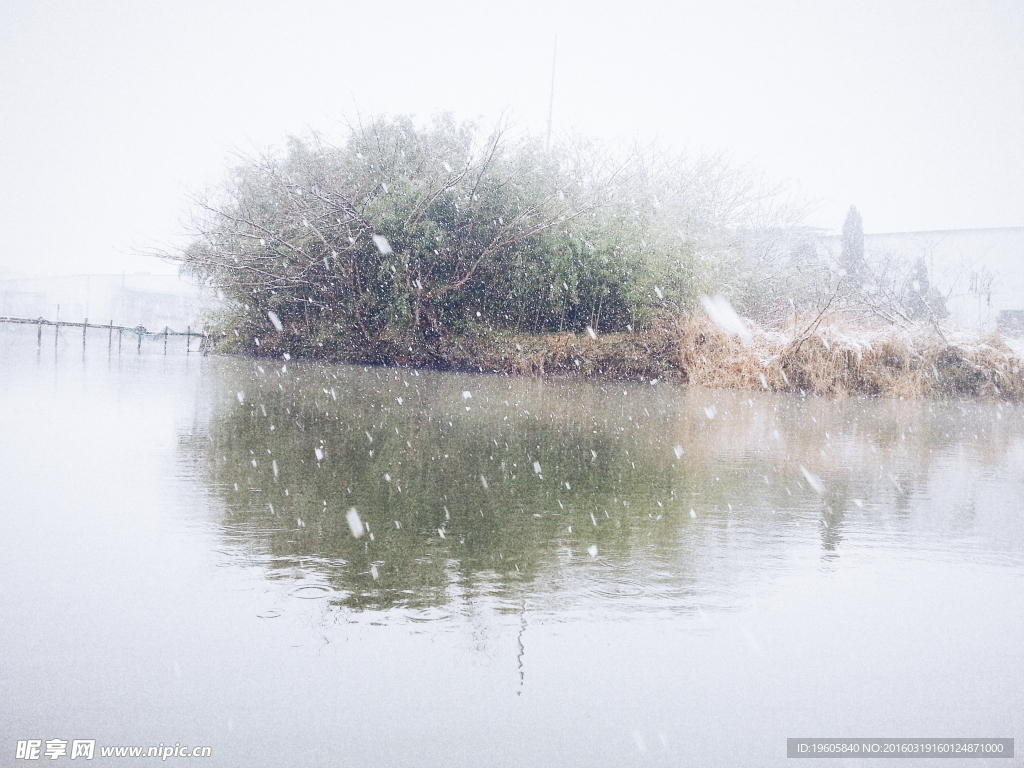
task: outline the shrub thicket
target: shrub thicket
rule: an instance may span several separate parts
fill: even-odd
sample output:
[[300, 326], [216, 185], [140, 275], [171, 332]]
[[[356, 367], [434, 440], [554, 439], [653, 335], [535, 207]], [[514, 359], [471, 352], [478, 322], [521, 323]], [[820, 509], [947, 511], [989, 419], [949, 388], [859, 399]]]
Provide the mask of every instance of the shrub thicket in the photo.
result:
[[190, 246], [168, 256], [225, 297], [220, 325], [245, 349], [318, 353], [345, 359], [377, 359], [382, 344], [435, 344], [442, 338], [506, 331], [520, 333], [639, 331], [659, 314], [687, 311], [700, 293], [723, 293], [748, 314], [764, 313], [782, 297], [800, 296], [797, 277], [805, 288], [813, 282], [797, 259], [776, 197], [763, 191], [755, 177], [716, 158], [686, 159], [649, 148], [616, 154], [583, 140], [568, 140], [550, 149], [501, 125], [487, 135], [475, 125], [441, 115], [425, 128], [402, 116], [352, 124], [343, 142], [332, 145], [319, 136], [291, 140], [283, 152], [243, 158], [222, 185], [199, 200]]

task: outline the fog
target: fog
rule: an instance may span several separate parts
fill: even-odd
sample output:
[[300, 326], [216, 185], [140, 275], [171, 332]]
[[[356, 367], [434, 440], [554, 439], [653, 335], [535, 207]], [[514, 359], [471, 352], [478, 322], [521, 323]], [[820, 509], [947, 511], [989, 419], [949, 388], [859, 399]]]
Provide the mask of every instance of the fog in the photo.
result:
[[1020, 46], [1024, 8], [1010, 1], [970, 4], [946, 2], [866, 3], [742, 2], [597, 6], [578, 2], [374, 4], [187, 2], [170, 5], [15, 1], [6, 3], [0, 38], [0, 210], [1, 274], [174, 272], [174, 267], [138, 254], [149, 248], [178, 242], [189, 193], [221, 178], [232, 154], [281, 144], [289, 132], [334, 131], [345, 118], [382, 112], [427, 116], [440, 109], [492, 121], [505, 111], [521, 129], [543, 132], [547, 124], [556, 36], [553, 130], [623, 140], [658, 138], [672, 147], [724, 152], [738, 163], [750, 162], [816, 204], [807, 223], [837, 231], [851, 202], [862, 211], [868, 233], [1021, 225], [1024, 152], [1013, 130], [1024, 122], [1024, 54]]
[[[994, 763], [1024, 726], [1023, 330], [1024, 3], [697, 0], [691, 3], [437, 2], [6, 0], [0, 26], [0, 500], [6, 547], [0, 562], [0, 716], [7, 754], [23, 759], [215, 756], [210, 765], [451, 765], [780, 765], [798, 737], [936, 740]], [[468, 143], [466, 120], [509, 127], [506, 155]], [[339, 151], [306, 151], [358, 133], [350, 127], [383, 126]], [[188, 216], [205, 189], [220, 190], [201, 221]], [[224, 185], [231, 168], [247, 162], [253, 184]], [[439, 111], [434, 142], [412, 141]], [[291, 135], [323, 135], [279, 154]], [[177, 276], [179, 265], [206, 280], [202, 289]], [[521, 139], [554, 133], [547, 152]], [[280, 174], [273, 156], [310, 172]]]

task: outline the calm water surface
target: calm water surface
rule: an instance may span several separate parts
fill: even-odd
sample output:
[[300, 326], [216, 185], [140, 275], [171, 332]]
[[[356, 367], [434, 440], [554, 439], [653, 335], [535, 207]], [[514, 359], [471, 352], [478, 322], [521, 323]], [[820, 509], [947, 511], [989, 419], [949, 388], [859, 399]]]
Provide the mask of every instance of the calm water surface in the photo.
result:
[[100, 745], [210, 745], [212, 759], [169, 758], [169, 763], [239, 766], [784, 765], [787, 736], [991, 736], [1024, 738], [1024, 409], [997, 403], [834, 400], [702, 390], [650, 383], [583, 383], [206, 357], [131, 343], [109, 356], [102, 331], [82, 351], [80, 331], [37, 348], [35, 328], [0, 327], [0, 648], [0, 765], [13, 764], [18, 739], [91, 739]]

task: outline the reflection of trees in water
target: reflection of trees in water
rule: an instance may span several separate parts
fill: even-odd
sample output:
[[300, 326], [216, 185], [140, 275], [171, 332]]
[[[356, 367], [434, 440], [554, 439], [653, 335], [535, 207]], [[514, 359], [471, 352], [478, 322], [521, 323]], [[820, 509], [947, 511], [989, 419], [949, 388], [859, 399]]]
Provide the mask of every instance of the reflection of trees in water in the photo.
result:
[[[694, 441], [696, 432], [703, 431], [709, 455], [717, 457], [731, 453], [766, 456], [791, 491], [804, 490], [794, 465], [803, 465], [823, 477], [827, 491], [819, 497], [822, 549], [827, 553], [838, 551], [850, 519], [877, 524], [892, 530], [914, 530], [923, 522], [936, 528], [935, 503], [948, 504], [952, 499], [935, 496], [935, 486], [948, 484], [950, 477], [960, 478], [960, 485], [967, 485], [979, 472], [994, 475], [1019, 463], [1011, 459], [1014, 451], [1024, 459], [1022, 408], [1002, 403], [957, 400], [925, 401], [813, 398], [765, 396], [753, 401], [745, 395], [704, 392], [680, 430], [680, 442]], [[971, 527], [977, 509], [969, 491], [959, 490], [964, 496], [953, 516], [941, 521], [951, 533]], [[712, 422], [694, 417], [703, 402], [718, 399], [730, 403], [726, 419], [717, 418]]]
[[[580, 587], [579, 579], [597, 578], [576, 567], [596, 545], [612, 592], [657, 587], [681, 595], [701, 577], [694, 554], [703, 547], [720, 547], [725, 558], [758, 559], [760, 552], [736, 550], [736, 536], [746, 536], [766, 551], [780, 548], [798, 521], [817, 513], [823, 550], [837, 553], [855, 498], [904, 516], [912, 514], [936, 456], [964, 443], [965, 430], [985, 433], [980, 458], [999, 455], [997, 445], [1019, 437], [1019, 429], [1002, 429], [954, 404], [811, 400], [635, 385], [550, 382], [339, 367], [302, 367], [280, 375], [276, 369], [256, 376], [240, 370], [212, 418], [207, 436], [189, 441], [213, 488], [226, 501], [226, 524], [243, 535], [271, 569], [301, 566], [333, 584], [350, 608], [442, 605], [457, 595], [495, 593], [511, 598], [520, 583], [546, 584], [553, 590]], [[827, 490], [816, 494], [801, 476], [801, 465], [821, 476]], [[367, 530], [353, 538], [345, 513], [355, 506]]]

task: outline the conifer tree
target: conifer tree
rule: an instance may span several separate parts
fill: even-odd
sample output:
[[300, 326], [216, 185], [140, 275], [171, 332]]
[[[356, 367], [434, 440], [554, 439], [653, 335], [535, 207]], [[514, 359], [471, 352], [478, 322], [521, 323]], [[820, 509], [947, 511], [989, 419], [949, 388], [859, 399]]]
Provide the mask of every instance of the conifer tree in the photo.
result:
[[840, 260], [840, 265], [858, 287], [863, 281], [867, 272], [867, 266], [865, 258], [864, 238], [862, 217], [855, 206], [851, 205], [843, 225]]

